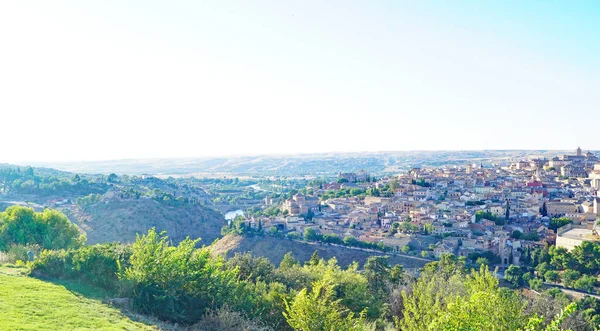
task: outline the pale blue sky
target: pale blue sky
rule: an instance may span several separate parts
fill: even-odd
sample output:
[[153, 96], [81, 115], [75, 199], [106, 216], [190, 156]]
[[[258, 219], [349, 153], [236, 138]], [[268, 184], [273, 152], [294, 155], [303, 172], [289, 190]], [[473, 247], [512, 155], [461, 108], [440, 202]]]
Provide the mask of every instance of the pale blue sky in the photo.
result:
[[593, 1], [142, 1], [0, 1], [0, 110], [2, 117], [0, 161], [63, 161], [153, 157], [185, 157], [219, 155], [357, 151], [506, 149], [600, 149], [598, 118], [600, 109], [600, 3]]

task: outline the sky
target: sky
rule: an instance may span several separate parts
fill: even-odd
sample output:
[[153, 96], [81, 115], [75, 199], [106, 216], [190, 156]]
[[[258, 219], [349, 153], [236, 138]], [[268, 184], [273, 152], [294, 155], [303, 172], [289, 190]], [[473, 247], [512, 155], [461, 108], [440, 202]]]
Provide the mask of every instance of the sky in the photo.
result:
[[239, 155], [374, 151], [515, 149], [600, 149], [598, 122], [600, 115], [600, 2], [596, 1], [245, 1], [216, 0], [140, 1], [38, 1], [0, 0], [0, 162], [42, 161], [46, 162]]

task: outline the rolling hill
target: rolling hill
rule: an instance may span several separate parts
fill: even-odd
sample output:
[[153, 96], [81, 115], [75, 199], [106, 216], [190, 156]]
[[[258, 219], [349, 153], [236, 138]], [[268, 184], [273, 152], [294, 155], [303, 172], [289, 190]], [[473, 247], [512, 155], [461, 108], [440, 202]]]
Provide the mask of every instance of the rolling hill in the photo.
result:
[[225, 222], [222, 214], [197, 204], [187, 204], [175, 207], [166, 205], [151, 199], [111, 199], [99, 201], [84, 208], [76, 207], [66, 211], [69, 215], [69, 219], [75, 223], [87, 234], [88, 244], [111, 242], [129, 243], [134, 241], [137, 233], [145, 234], [150, 229], [154, 227], [158, 231], [166, 231], [170, 239], [176, 243], [184, 239], [188, 236], [193, 239], [200, 238], [202, 244], [209, 245], [220, 236], [220, 232]]

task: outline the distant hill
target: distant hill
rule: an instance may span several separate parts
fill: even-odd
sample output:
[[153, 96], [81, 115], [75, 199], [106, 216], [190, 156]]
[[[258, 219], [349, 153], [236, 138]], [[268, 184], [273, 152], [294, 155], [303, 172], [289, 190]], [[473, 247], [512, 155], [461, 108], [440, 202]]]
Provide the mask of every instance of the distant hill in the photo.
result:
[[134, 241], [137, 233], [144, 234], [154, 226], [159, 232], [165, 230], [172, 241], [177, 243], [189, 236], [191, 239], [202, 238], [201, 243], [208, 245], [220, 236], [221, 229], [225, 224], [225, 220], [222, 214], [197, 204], [190, 203], [175, 207], [163, 204], [151, 199], [120, 199], [116, 198], [103, 200], [84, 207], [75, 207], [68, 211], [70, 220], [77, 224], [87, 234], [88, 244], [111, 242], [129, 243]]
[[482, 163], [487, 166], [492, 163], [507, 164], [511, 161], [529, 157], [551, 157], [573, 151], [529, 150], [474, 150], [470, 151], [392, 151], [370, 152], [301, 154], [287, 155], [264, 155], [196, 158], [138, 159], [54, 163], [38, 162], [35, 165], [82, 173], [153, 174], [196, 174], [200, 177], [222, 173], [233, 174], [241, 176], [246, 175], [299, 176], [308, 175], [333, 175], [339, 172], [357, 171], [363, 169], [373, 174], [392, 173], [403, 171], [415, 166], [421, 166], [464, 165], [470, 163]]
[[[227, 235], [213, 244], [213, 251], [217, 254], [230, 257], [237, 253], [251, 252], [254, 256], [262, 256], [267, 258], [274, 264], [278, 266], [286, 253], [291, 252], [297, 260], [303, 263], [309, 260], [316, 249], [321, 258], [329, 259], [336, 256], [339, 265], [345, 267], [354, 261], [358, 262], [362, 266], [368, 257], [378, 255], [386, 255], [377, 253], [342, 247], [331, 246], [324, 244], [317, 244], [294, 241], [264, 236], [248, 237], [233, 235]], [[420, 268], [426, 264], [425, 260], [418, 258], [413, 258], [401, 256], [390, 256], [388, 261], [392, 265], [400, 264], [407, 268]]]

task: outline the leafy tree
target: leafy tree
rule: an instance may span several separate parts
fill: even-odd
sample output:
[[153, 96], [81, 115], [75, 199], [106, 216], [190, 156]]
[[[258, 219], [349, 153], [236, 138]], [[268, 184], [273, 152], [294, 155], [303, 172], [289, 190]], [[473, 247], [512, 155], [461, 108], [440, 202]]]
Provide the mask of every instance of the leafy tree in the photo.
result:
[[304, 229], [303, 236], [305, 240], [311, 241], [315, 241], [319, 240], [319, 235], [315, 229], [310, 227], [308, 227]]
[[560, 270], [565, 269], [571, 269], [576, 267], [577, 262], [574, 258], [572, 254], [568, 252], [566, 248], [562, 247], [551, 247], [550, 252], [550, 264], [555, 268]]
[[309, 292], [306, 288], [301, 290], [294, 298], [291, 302], [285, 301], [286, 306], [284, 315], [289, 325], [296, 330], [314, 331], [341, 330], [354, 330], [359, 329], [364, 322], [364, 312], [359, 318], [355, 318], [353, 313], [348, 311], [335, 297], [335, 284], [332, 279], [331, 275], [327, 275], [321, 280], [317, 281], [312, 284], [312, 290]]
[[228, 301], [229, 295], [234, 288], [236, 277], [235, 270], [226, 270], [221, 259], [213, 257], [208, 248], [196, 249], [197, 240], [186, 239], [177, 246], [171, 246], [165, 234], [151, 229], [147, 235], [139, 236], [132, 245], [131, 266], [126, 269], [121, 278], [132, 285], [132, 298], [134, 308], [140, 312], [152, 315], [164, 320], [188, 324], [198, 321], [205, 314], [208, 309], [217, 308], [223, 305]]
[[548, 270], [550, 271], [546, 271], [546, 272], [543, 276], [547, 281], [551, 282], [555, 282], [555, 283], [560, 281], [560, 276], [557, 271], [552, 270]]
[[522, 269], [518, 266], [513, 265], [511, 264], [507, 269], [504, 274], [504, 279], [511, 283], [512, 286], [516, 288], [522, 285], [523, 285], [523, 273]]
[[297, 240], [301, 237], [300, 236], [297, 232], [291, 232], [287, 234], [286, 233], [286, 237], [289, 239], [293, 240]]
[[551, 267], [548, 263], [544, 262], [536, 266], [535, 270], [537, 271], [538, 275], [543, 277], [550, 269], [551, 271]]
[[387, 290], [386, 283], [389, 281], [391, 269], [388, 262], [388, 258], [383, 256], [372, 256], [367, 259], [364, 266], [364, 272], [368, 282], [369, 289], [376, 297], [382, 299]]
[[396, 319], [397, 328], [409, 331], [436, 330], [514, 330], [524, 324], [523, 303], [514, 292], [506, 289], [499, 288], [497, 278], [483, 265], [479, 271], [474, 271], [469, 275], [465, 275], [461, 264], [454, 258], [445, 257], [442, 263], [433, 264], [425, 270], [412, 289], [412, 293], [403, 292], [404, 306], [403, 315]]
[[357, 246], [359, 242], [359, 240], [352, 236], [345, 236], [343, 240], [344, 244], [348, 246]]
[[587, 275], [583, 275], [583, 276], [574, 282], [573, 286], [575, 289], [582, 290], [588, 292], [593, 292], [595, 284], [597, 283], [597, 278], [593, 276]]
[[[544, 328], [543, 326], [544, 322], [544, 319], [537, 316], [534, 316], [530, 318], [527, 324], [523, 329], [523, 331], [560, 331], [562, 330], [560, 326], [565, 320], [565, 319], [571, 315], [576, 311], [577, 307], [576, 303], [571, 303], [559, 314], [551, 321], [549, 325]], [[521, 329], [518, 330], [521, 331]]]
[[583, 241], [580, 245], [576, 246], [571, 253], [578, 266], [576, 269], [583, 273], [592, 273], [597, 274], [600, 269], [600, 244], [592, 242], [587, 241]]
[[311, 257], [309, 261], [307, 261], [306, 265], [309, 266], [317, 266], [319, 263], [320, 259], [318, 254], [318, 250], [315, 250]]
[[117, 182], [118, 180], [118, 176], [116, 174], [112, 173], [107, 177], [107, 181], [113, 183]]
[[562, 275], [563, 283], [565, 287], [573, 287], [574, 283], [578, 280], [581, 275], [579, 271], [568, 269], [564, 271]]
[[255, 282], [259, 280], [265, 280], [270, 281], [274, 273], [275, 266], [265, 257], [253, 257], [251, 253], [247, 253], [243, 254], [239, 253], [235, 253], [235, 255], [226, 261], [225, 265], [229, 268], [237, 270], [238, 279], [249, 280]]
[[552, 218], [550, 222], [548, 227], [556, 232], [557, 229], [565, 225], [572, 223], [572, 221], [570, 218], [562, 217], [560, 218]]
[[279, 266], [280, 269], [289, 269], [295, 266], [299, 266], [300, 262], [294, 258], [293, 253], [289, 252], [284, 255], [284, 256]]
[[56, 210], [47, 209], [42, 212], [36, 212], [30, 208], [18, 206], [11, 206], [0, 214], [0, 250], [4, 250], [9, 246], [14, 244], [19, 245], [38, 245], [46, 249], [61, 249], [78, 247], [85, 242], [85, 236], [80, 233], [78, 227], [70, 222], [64, 214]]
[[543, 284], [543, 282], [541, 279], [537, 278], [533, 278], [528, 281], [529, 287], [534, 290], [538, 291], [542, 288]]
[[475, 263], [480, 267], [483, 266], [489, 266], [489, 260], [487, 258], [483, 257], [479, 257], [479, 259], [478, 257]]

